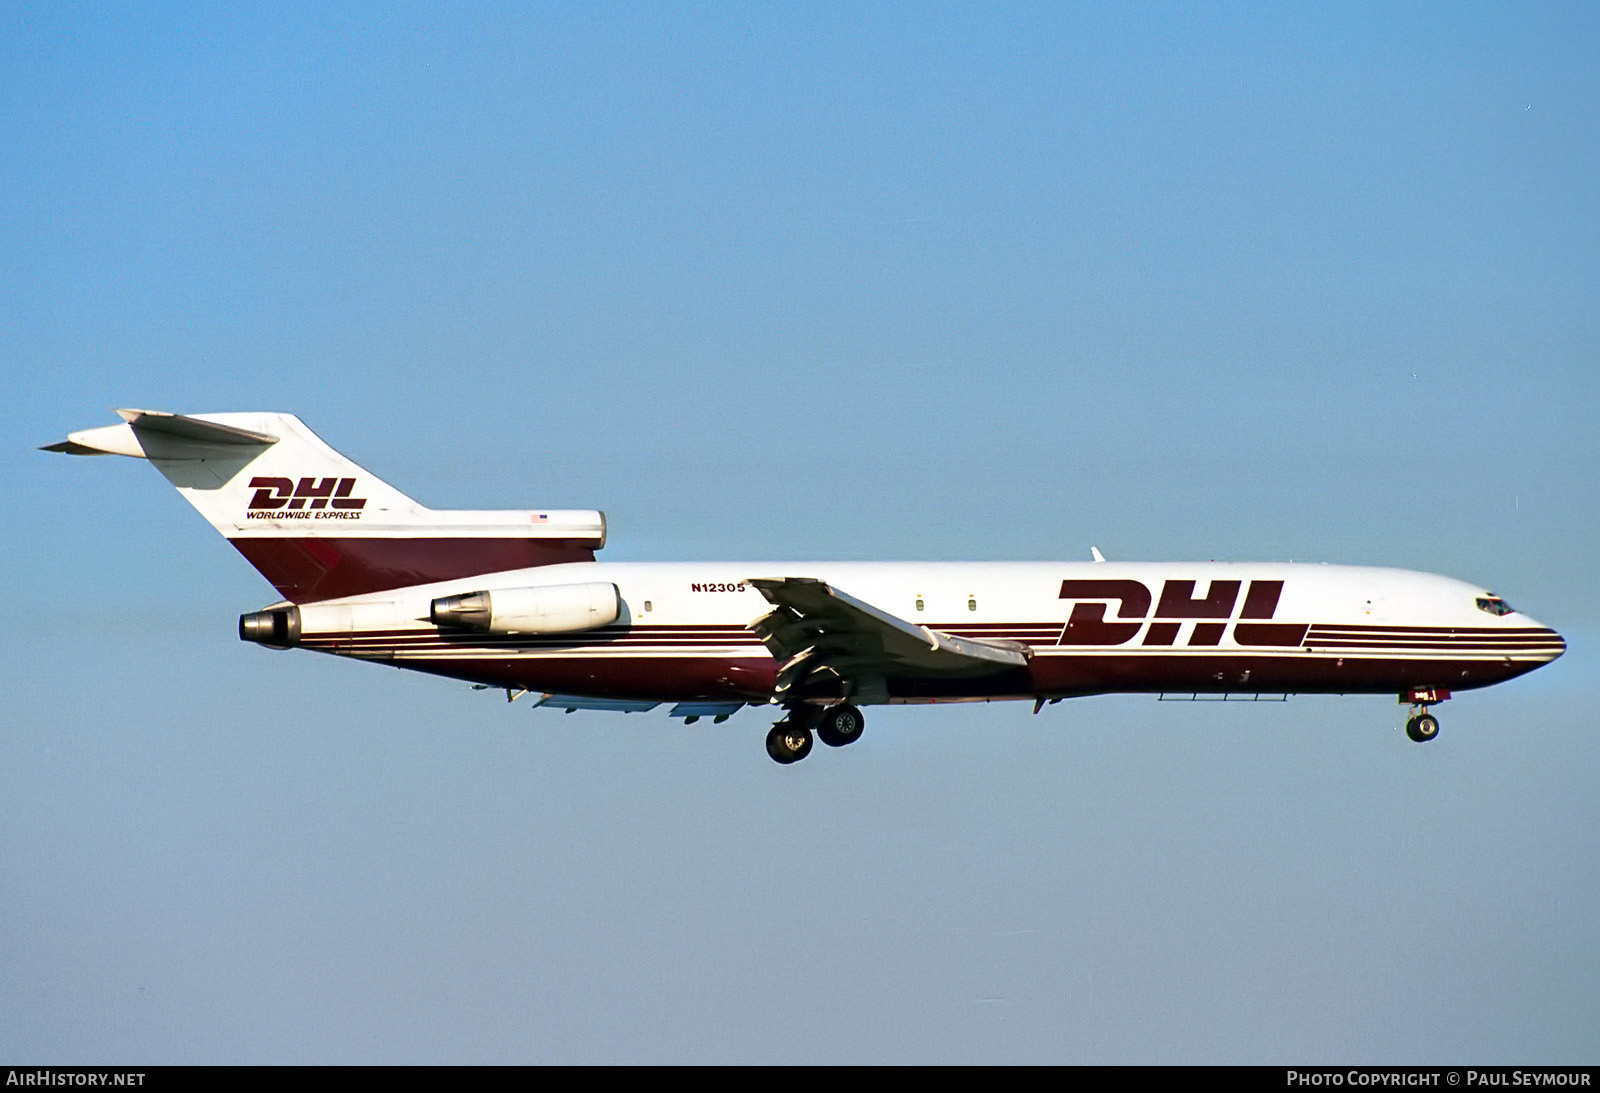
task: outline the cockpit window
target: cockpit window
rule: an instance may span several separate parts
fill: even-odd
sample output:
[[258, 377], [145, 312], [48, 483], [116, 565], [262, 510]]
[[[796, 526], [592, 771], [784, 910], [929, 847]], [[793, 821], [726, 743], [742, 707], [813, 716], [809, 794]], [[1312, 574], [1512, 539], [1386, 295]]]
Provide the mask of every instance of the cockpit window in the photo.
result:
[[1476, 598], [1476, 606], [1481, 610], [1496, 616], [1503, 616], [1513, 613], [1514, 609], [1504, 600], [1496, 596], [1488, 596]]

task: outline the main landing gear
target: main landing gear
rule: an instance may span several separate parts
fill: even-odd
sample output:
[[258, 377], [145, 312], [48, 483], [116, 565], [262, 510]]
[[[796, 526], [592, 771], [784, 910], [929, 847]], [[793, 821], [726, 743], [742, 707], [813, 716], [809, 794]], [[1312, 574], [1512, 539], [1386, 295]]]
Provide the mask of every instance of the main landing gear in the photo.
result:
[[831, 747], [841, 747], [854, 742], [859, 739], [864, 729], [864, 717], [859, 708], [849, 704], [840, 704], [825, 709], [817, 725], [817, 734], [823, 743]]
[[785, 718], [774, 725], [766, 740], [767, 753], [778, 763], [788, 765], [806, 757], [813, 747], [813, 728], [817, 738], [829, 747], [842, 747], [859, 739], [864, 729], [864, 717], [860, 709], [847, 703], [832, 706], [822, 710], [804, 706], [791, 707]]
[[1407, 735], [1413, 742], [1424, 743], [1436, 738], [1440, 730], [1439, 720], [1427, 711], [1430, 704], [1444, 701], [1450, 697], [1450, 691], [1431, 688], [1415, 688], [1400, 697], [1400, 701], [1411, 705], [1410, 715], [1405, 726]]
[[812, 751], [813, 741], [811, 730], [787, 718], [775, 724], [767, 736], [766, 745], [769, 756], [778, 763], [788, 765], [804, 758]]

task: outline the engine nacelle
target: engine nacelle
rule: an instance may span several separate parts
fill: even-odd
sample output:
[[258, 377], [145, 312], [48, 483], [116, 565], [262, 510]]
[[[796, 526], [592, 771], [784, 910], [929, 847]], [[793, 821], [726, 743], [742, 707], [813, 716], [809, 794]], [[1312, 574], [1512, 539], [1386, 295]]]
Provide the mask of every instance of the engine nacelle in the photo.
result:
[[517, 588], [476, 592], [434, 599], [431, 604], [429, 618], [436, 625], [503, 634], [534, 634], [578, 632], [614, 623], [621, 615], [621, 594], [614, 584], [603, 582]]

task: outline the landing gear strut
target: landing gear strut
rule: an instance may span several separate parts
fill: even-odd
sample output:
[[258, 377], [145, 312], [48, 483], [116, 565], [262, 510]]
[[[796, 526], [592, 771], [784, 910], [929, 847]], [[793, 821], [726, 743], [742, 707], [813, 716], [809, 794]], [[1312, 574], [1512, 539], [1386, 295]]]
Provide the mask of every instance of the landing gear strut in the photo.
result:
[[1401, 696], [1400, 701], [1411, 703], [1411, 712], [1406, 724], [1406, 733], [1412, 741], [1420, 743], [1431, 741], [1437, 737], [1440, 728], [1439, 721], [1427, 710], [1430, 704], [1443, 701], [1450, 697], [1450, 692], [1433, 688], [1414, 688], [1410, 692]]

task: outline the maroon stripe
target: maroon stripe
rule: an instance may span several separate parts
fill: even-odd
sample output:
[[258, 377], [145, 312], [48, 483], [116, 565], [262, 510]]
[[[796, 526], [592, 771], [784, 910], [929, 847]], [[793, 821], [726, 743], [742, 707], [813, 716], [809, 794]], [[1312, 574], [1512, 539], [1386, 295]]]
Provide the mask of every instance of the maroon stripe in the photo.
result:
[[1312, 649], [1367, 650], [1395, 652], [1409, 651], [1472, 652], [1509, 655], [1533, 655], [1564, 652], [1564, 647], [1552, 646], [1519, 646], [1470, 643], [1420, 643], [1307, 641], [1306, 647]]
[[445, 639], [431, 635], [417, 635], [405, 638], [391, 637], [352, 636], [337, 633], [323, 633], [302, 636], [301, 645], [367, 645], [406, 649], [469, 649], [480, 648], [536, 649], [588, 648], [595, 649], [717, 646], [721, 647], [738, 646], [765, 648], [759, 641], [690, 641], [669, 639], [628, 641], [620, 640], [579, 642], [554, 636], [544, 640], [522, 635], [466, 635]]
[[594, 540], [450, 537], [428, 538], [320, 538], [240, 537], [229, 541], [288, 600], [303, 602], [358, 595], [414, 585], [543, 565], [594, 560]]
[[[398, 629], [306, 635], [302, 643], [382, 643], [411, 647], [425, 645], [447, 648], [467, 646], [567, 647], [575, 645], [654, 646], [710, 644], [731, 645], [762, 645], [751, 632], [740, 626], [695, 631], [688, 628], [607, 628], [568, 634], [491, 634], [468, 631]], [[1304, 642], [1313, 647], [1405, 650], [1410, 649], [1448, 649], [1516, 652], [1565, 650], [1564, 641], [1535, 635], [1506, 637], [1496, 640], [1445, 635], [1402, 637], [1322, 637], [1313, 632]], [[1304, 624], [1248, 623], [1235, 623], [1235, 640], [1241, 645], [1292, 646], [1301, 644]], [[1150, 625], [1143, 645], [1168, 645], [1174, 640], [1180, 624], [1159, 622]], [[1195, 644], [1212, 644], [1218, 624], [1199, 624], [1207, 630]]]
[[[601, 627], [590, 630], [573, 632], [573, 636], [609, 638], [631, 635], [659, 635], [663, 637], [692, 637], [701, 635], [724, 636], [750, 636], [752, 632], [741, 626], [712, 628], [673, 628], [669, 629], [646, 627]], [[475, 636], [479, 633], [464, 628], [452, 629], [429, 628], [423, 629], [409, 627], [343, 632], [359, 636], [412, 636], [422, 634], [433, 636], [444, 634], [463, 637]], [[481, 634], [481, 636], [510, 636]], [[557, 636], [553, 635], [532, 635], [537, 636]]]
[[1540, 639], [1525, 641], [1510, 641], [1479, 638], [1453, 638], [1438, 636], [1429, 638], [1335, 637], [1312, 634], [1305, 639], [1305, 644], [1313, 646], [1374, 646], [1468, 648], [1531, 648], [1564, 647], [1564, 642], [1548, 639]]
[[1306, 638], [1307, 644], [1318, 645], [1328, 644], [1462, 647], [1536, 647], [1564, 645], [1562, 641], [1549, 638], [1507, 639], [1493, 639], [1482, 636], [1470, 636], [1456, 637], [1445, 635], [1401, 637], [1366, 636], [1358, 637], [1320, 635], [1313, 632]]
[[1408, 635], [1444, 634], [1509, 636], [1536, 635], [1553, 636], [1556, 632], [1547, 628], [1445, 627], [1369, 626], [1352, 624], [1313, 624], [1312, 632], [1347, 632], [1357, 634], [1381, 634]]

